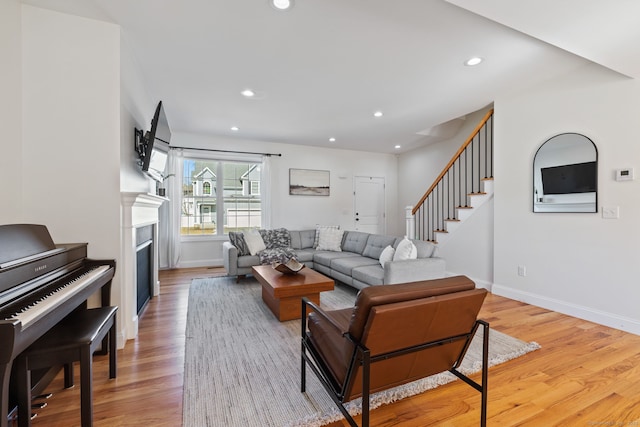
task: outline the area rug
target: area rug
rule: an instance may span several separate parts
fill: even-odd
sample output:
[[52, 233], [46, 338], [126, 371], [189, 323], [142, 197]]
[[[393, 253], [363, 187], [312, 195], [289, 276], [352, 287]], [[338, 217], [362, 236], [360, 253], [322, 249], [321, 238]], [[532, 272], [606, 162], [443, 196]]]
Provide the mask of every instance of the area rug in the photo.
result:
[[[318, 427], [342, 419], [341, 414], [308, 367], [306, 394], [300, 392], [300, 320], [279, 322], [262, 301], [260, 285], [253, 278], [236, 283], [233, 277], [218, 278], [194, 279], [190, 287], [186, 328], [183, 417], [183, 427], [201, 427], [226, 426], [232, 427], [299, 426]], [[455, 380], [455, 376], [447, 372], [375, 394], [371, 398], [371, 409], [426, 391]], [[505, 362], [539, 348], [536, 342], [527, 343], [491, 329], [489, 348], [490, 366]], [[329, 309], [353, 307], [356, 291], [346, 286], [336, 286], [334, 291], [321, 293], [321, 307]], [[481, 336], [476, 336], [464, 360], [461, 371], [469, 375], [480, 370]], [[348, 410], [355, 415], [361, 412], [360, 400], [351, 401]]]

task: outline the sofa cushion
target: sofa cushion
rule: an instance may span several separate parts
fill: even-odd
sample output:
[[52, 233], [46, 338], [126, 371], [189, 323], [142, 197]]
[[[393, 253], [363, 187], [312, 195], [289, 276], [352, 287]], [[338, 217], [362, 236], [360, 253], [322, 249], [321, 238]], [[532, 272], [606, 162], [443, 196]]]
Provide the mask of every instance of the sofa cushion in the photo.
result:
[[421, 240], [412, 240], [412, 241], [416, 247], [417, 251], [417, 258], [428, 258], [435, 257], [437, 252], [437, 245], [432, 242], [423, 241]]
[[231, 244], [237, 248], [238, 252], [238, 256], [243, 256], [251, 254], [244, 239], [244, 236], [242, 232], [229, 232], [228, 234]]
[[380, 265], [384, 268], [386, 262], [389, 262], [393, 260], [393, 257], [395, 253], [395, 249], [390, 245], [386, 246], [388, 247], [385, 247], [380, 255], [379, 260]]
[[365, 247], [362, 253], [362, 255], [370, 258], [379, 259], [382, 252], [386, 247], [394, 244], [396, 240], [396, 237], [379, 235], [370, 235], [368, 239]]
[[260, 260], [258, 255], [248, 255], [246, 256], [238, 257], [237, 264], [238, 268], [249, 268], [258, 265], [260, 265]]
[[393, 261], [405, 260], [410, 259], [417, 259], [417, 249], [414, 243], [406, 238], [400, 241], [395, 249], [395, 252], [393, 257]]
[[291, 238], [289, 233], [287, 229], [283, 228], [273, 229], [270, 230], [260, 229], [259, 232], [262, 237], [265, 244], [266, 249], [283, 248], [287, 248], [291, 247]]
[[337, 226], [332, 226], [316, 225], [313, 248], [317, 248], [318, 243], [320, 235], [320, 231], [323, 229], [340, 229], [340, 226], [336, 225]]
[[351, 257], [336, 259], [332, 260], [331, 265], [331, 269], [342, 273], [346, 275], [351, 276], [353, 268], [371, 265], [379, 265], [379, 260], [361, 256], [354, 256], [356, 257]]
[[362, 232], [354, 231], [346, 231], [345, 234], [342, 245], [342, 250], [344, 251], [362, 254], [365, 247], [370, 234]]
[[380, 265], [376, 264], [376, 265], [363, 266], [352, 269], [352, 276], [354, 280], [365, 283], [369, 285], [380, 285], [384, 284], [384, 270]]
[[328, 228], [326, 229], [321, 229], [319, 233], [319, 238], [318, 243], [316, 248], [317, 250], [338, 251], [338, 252], [342, 251], [341, 246], [343, 235], [343, 230]]
[[304, 263], [313, 261], [315, 250], [311, 248], [308, 248], [304, 249], [295, 249], [295, 256], [298, 261]]
[[299, 231], [289, 231], [291, 239], [291, 247], [297, 250], [304, 249], [313, 248], [314, 244], [315, 236], [315, 230], [303, 230]]
[[258, 231], [254, 229], [255, 230], [250, 230], [244, 234], [244, 238], [251, 255], [255, 255], [262, 250], [266, 248], [264, 241], [261, 235]]
[[314, 264], [318, 264], [323, 265], [330, 268], [333, 260], [342, 258], [353, 257], [357, 257], [358, 255], [354, 253], [348, 252], [342, 252], [320, 251], [316, 251], [313, 258]]

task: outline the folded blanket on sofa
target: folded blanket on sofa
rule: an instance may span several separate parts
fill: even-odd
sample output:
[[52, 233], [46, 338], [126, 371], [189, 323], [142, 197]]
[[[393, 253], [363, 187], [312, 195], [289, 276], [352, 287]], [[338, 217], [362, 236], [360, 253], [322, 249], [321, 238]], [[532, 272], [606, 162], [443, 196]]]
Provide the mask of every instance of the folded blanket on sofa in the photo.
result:
[[293, 258], [296, 258], [296, 252], [291, 248], [274, 248], [270, 249], [266, 249], [259, 252], [258, 255], [260, 259], [260, 264], [272, 264], [275, 262], [282, 263], [286, 263]]

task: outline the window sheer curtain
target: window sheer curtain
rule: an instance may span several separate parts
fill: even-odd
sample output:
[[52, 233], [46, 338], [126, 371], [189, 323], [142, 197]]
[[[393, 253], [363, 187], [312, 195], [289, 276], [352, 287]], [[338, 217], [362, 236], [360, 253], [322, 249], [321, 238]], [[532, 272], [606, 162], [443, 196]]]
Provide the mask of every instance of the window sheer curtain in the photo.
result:
[[262, 228], [266, 229], [271, 228], [271, 156], [265, 155], [262, 157], [261, 180], [261, 194], [260, 192], [262, 208]]
[[183, 171], [183, 162], [184, 154], [182, 149], [172, 149], [169, 153], [167, 167], [169, 174], [173, 174], [172, 178], [168, 179], [167, 194], [170, 201], [168, 202], [167, 217], [162, 227], [167, 227], [167, 238], [166, 253], [169, 268], [177, 268], [181, 257], [180, 231], [181, 223], [181, 211]]

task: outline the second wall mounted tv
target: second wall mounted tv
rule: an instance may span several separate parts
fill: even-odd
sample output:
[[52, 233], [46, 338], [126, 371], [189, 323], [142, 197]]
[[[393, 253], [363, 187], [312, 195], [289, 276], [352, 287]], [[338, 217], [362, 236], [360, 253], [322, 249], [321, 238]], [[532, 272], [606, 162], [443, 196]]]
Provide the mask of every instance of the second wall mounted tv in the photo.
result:
[[580, 163], [551, 167], [541, 168], [543, 191], [544, 195], [559, 194], [587, 193], [596, 191], [597, 185], [597, 162]]
[[137, 148], [140, 158], [142, 170], [144, 172], [157, 181], [162, 181], [165, 174], [166, 165], [170, 146], [171, 132], [163, 107], [162, 101], [160, 101], [157, 106], [151, 124], [151, 129], [144, 134], [139, 148]]

